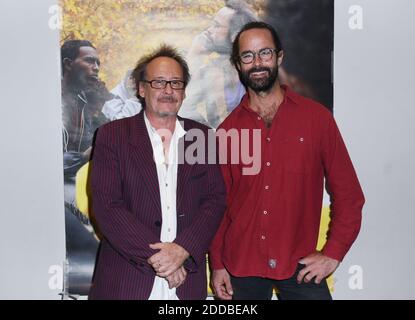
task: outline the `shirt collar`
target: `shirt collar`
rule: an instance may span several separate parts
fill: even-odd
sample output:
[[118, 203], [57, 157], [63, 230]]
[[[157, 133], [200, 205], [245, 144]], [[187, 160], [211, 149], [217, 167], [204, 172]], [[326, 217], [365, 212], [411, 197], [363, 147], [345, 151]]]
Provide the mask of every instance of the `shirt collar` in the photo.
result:
[[[282, 103], [286, 103], [287, 101], [287, 99], [296, 104], [300, 104], [299, 99], [299, 95], [297, 94], [293, 91], [286, 85], [281, 85], [281, 88], [285, 91], [284, 98]], [[242, 100], [240, 105], [245, 109], [248, 111], [253, 112], [255, 112], [249, 108], [249, 98], [248, 91], [244, 96]]]
[[[184, 130], [184, 123], [178, 120], [176, 117], [176, 123], [175, 130], [177, 133], [177, 135], [179, 139], [185, 135], [186, 134], [186, 130]], [[181, 124], [183, 123], [183, 125]]]
[[281, 85], [281, 86], [285, 91], [285, 93], [284, 102], [286, 98], [287, 99], [291, 100], [294, 103], [298, 105], [300, 104], [300, 100], [298, 99], [301, 97], [290, 88], [286, 85]]

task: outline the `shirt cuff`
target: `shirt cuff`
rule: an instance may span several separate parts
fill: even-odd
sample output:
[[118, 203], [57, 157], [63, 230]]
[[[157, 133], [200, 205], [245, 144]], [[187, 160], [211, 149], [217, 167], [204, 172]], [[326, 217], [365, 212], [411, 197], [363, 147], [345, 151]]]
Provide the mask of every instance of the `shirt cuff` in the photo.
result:
[[212, 271], [213, 270], [225, 269], [225, 267], [223, 263], [221, 258], [213, 254], [210, 254], [209, 256], [209, 260]]
[[343, 260], [349, 248], [344, 248], [344, 245], [339, 244], [332, 240], [329, 240], [324, 247], [322, 251], [324, 255], [337, 260], [340, 262]]

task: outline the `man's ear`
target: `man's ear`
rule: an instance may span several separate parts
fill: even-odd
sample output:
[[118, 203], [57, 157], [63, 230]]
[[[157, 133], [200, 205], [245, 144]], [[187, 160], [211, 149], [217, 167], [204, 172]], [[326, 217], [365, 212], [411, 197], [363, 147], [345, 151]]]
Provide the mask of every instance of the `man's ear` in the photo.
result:
[[63, 61], [63, 66], [66, 72], [67, 71], [71, 71], [72, 65], [72, 61], [73, 63], [72, 59], [68, 58], [64, 58]]
[[144, 83], [140, 81], [138, 85], [137, 91], [140, 97], [145, 98], [145, 94]]
[[284, 54], [283, 50], [282, 50], [278, 53], [277, 58], [277, 62], [278, 66], [281, 66], [282, 62], [283, 62]]
[[238, 61], [235, 66], [238, 72], [242, 71], [241, 70], [241, 63]]

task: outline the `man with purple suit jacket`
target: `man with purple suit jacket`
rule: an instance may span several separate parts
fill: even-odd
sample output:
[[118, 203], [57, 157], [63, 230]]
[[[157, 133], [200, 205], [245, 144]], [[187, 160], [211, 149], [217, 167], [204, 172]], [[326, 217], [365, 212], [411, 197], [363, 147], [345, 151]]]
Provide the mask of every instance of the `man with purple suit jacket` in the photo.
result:
[[[138, 115], [109, 123], [98, 130], [92, 161], [91, 183], [93, 211], [99, 228], [103, 236], [89, 298], [94, 299], [203, 299], [207, 297], [206, 253], [221, 220], [225, 207], [226, 191], [218, 164], [209, 164], [207, 157], [212, 155], [206, 148], [209, 128], [192, 120], [180, 118], [177, 114], [185, 96], [185, 88], [190, 78], [187, 63], [173, 48], [165, 45], [153, 53], [142, 58], [133, 72], [138, 94], [143, 110]], [[204, 160], [191, 165], [184, 156], [192, 143], [189, 131], [197, 130], [205, 136], [203, 155]]]

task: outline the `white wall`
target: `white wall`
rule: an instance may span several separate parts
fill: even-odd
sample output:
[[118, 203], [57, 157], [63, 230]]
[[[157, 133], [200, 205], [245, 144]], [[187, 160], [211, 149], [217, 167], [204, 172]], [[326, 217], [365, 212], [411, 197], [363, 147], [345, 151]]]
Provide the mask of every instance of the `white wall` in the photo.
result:
[[50, 275], [48, 273], [50, 265], [61, 265], [65, 257], [65, 236], [64, 227], [61, 129], [59, 55], [59, 32], [49, 29], [49, 7], [56, 1], [48, 0], [1, 0], [0, 5], [0, 91], [0, 139], [1, 143], [0, 168], [0, 299], [58, 299], [60, 290], [50, 290], [48, 284]]
[[[415, 260], [412, 256], [415, 225], [414, 209], [411, 202], [415, 197], [415, 175], [414, 128], [415, 112], [412, 86], [415, 69], [413, 40], [415, 36], [415, 2], [411, 0], [335, 0], [335, 114], [360, 178], [367, 200], [364, 210], [363, 225], [360, 236], [336, 274], [337, 281], [334, 297], [338, 299], [358, 299], [415, 298], [413, 271], [415, 267]], [[61, 265], [65, 257], [61, 137], [59, 59], [59, 33], [48, 26], [49, 8], [56, 1], [48, 0], [1, 0], [0, 5], [0, 36], [1, 42], [0, 75], [1, 100], [0, 135], [1, 142], [0, 177], [1, 222], [0, 227], [0, 299], [58, 299], [59, 290], [51, 290], [48, 286], [50, 265]], [[349, 29], [349, 6], [358, 4], [363, 8], [363, 30]], [[351, 290], [348, 285], [349, 267], [359, 265], [363, 271], [363, 290]]]
[[[334, 76], [335, 90], [335, 115], [357, 170], [366, 198], [362, 230], [358, 239], [336, 275], [338, 280], [334, 297], [340, 299], [415, 299], [413, 270], [415, 270], [414, 246], [415, 242], [415, 218], [414, 213], [415, 185], [415, 124], [414, 80], [415, 66], [415, 46], [413, 42], [415, 38], [415, 1], [409, 0], [335, 0], [335, 72]], [[348, 286], [348, 268], [353, 265], [360, 265], [363, 271], [363, 290], [351, 290]], [[353, 30], [349, 28], [349, 9], [350, 5], [360, 5], [363, 10], [363, 30]]]

